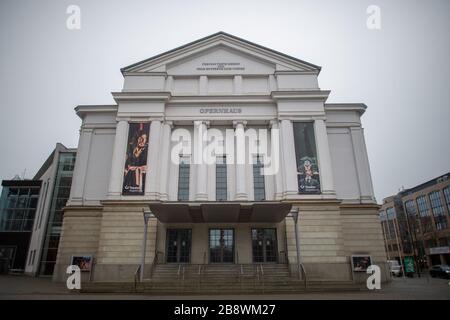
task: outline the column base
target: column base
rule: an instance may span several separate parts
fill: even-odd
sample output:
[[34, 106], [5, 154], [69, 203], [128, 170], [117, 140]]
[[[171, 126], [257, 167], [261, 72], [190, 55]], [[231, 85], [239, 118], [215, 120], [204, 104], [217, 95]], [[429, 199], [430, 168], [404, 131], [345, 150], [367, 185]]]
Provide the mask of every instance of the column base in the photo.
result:
[[195, 197], [195, 201], [208, 201], [208, 195], [206, 194], [196, 194]]
[[146, 191], [145, 196], [148, 200], [159, 200], [160, 196], [161, 195], [157, 192], [149, 192], [147, 193]]
[[247, 201], [248, 199], [248, 195], [244, 193], [237, 193], [235, 196], [235, 200], [238, 201]]

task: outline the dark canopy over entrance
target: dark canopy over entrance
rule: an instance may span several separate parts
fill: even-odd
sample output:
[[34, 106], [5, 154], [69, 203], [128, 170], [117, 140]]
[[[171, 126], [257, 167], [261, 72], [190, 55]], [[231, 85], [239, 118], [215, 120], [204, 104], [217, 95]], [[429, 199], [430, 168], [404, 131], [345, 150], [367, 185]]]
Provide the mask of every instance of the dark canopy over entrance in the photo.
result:
[[277, 223], [282, 221], [291, 210], [292, 204], [279, 202], [273, 202], [265, 201], [263, 202], [251, 202], [247, 203], [237, 202], [206, 202], [199, 203], [195, 202], [183, 203], [177, 202], [155, 203], [149, 205], [151, 211], [162, 223], [203, 223], [207, 222], [216, 223], [247, 222], [260, 222]]

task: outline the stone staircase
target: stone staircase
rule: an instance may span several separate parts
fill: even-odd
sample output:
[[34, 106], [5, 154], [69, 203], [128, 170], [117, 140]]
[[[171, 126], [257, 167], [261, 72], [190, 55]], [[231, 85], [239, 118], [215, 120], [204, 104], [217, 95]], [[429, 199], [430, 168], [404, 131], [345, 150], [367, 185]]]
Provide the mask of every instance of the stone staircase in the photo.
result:
[[135, 283], [131, 282], [96, 282], [82, 284], [81, 293], [133, 293], [156, 294], [251, 294], [278, 293], [293, 293], [323, 291], [351, 291], [363, 289], [350, 281], [321, 281], [309, 280], [306, 285], [304, 281], [291, 276], [287, 264], [213, 264], [203, 265], [187, 264], [183, 265], [173, 264], [158, 264], [153, 271], [152, 279], [147, 279], [142, 282]]

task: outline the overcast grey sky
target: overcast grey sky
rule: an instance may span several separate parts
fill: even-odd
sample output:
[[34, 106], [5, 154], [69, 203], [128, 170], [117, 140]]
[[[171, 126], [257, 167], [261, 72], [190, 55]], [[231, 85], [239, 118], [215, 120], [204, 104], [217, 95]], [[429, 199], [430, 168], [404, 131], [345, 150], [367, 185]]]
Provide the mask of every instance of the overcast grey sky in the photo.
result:
[[[224, 31], [323, 67], [318, 81], [321, 88], [332, 90], [328, 102], [365, 102], [368, 106], [363, 121], [372, 174], [377, 200], [397, 192], [401, 186], [410, 187], [450, 171], [450, 43], [450, 0], [417, 1], [411, 0], [296, 1], [198, 0], [130, 1], [94, 0], [46, 1], [0, 0], [0, 160], [0, 179], [9, 179], [26, 170], [26, 179], [33, 176], [59, 141], [69, 147], [77, 147], [80, 120], [72, 109], [79, 104], [114, 104], [110, 92], [121, 90], [122, 78], [119, 68], [219, 31]], [[372, 4], [381, 8], [381, 30], [370, 30], [366, 27], [367, 7]], [[81, 8], [81, 30], [68, 30], [66, 9], [73, 3]]]

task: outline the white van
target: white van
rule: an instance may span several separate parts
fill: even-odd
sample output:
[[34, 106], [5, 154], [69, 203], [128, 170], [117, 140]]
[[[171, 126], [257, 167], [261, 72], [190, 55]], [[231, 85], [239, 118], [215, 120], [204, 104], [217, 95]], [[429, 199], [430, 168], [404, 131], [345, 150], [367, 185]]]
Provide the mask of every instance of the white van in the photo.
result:
[[401, 266], [397, 260], [389, 260], [386, 262], [388, 262], [391, 275], [396, 276], [398, 277], [402, 275], [402, 270]]

